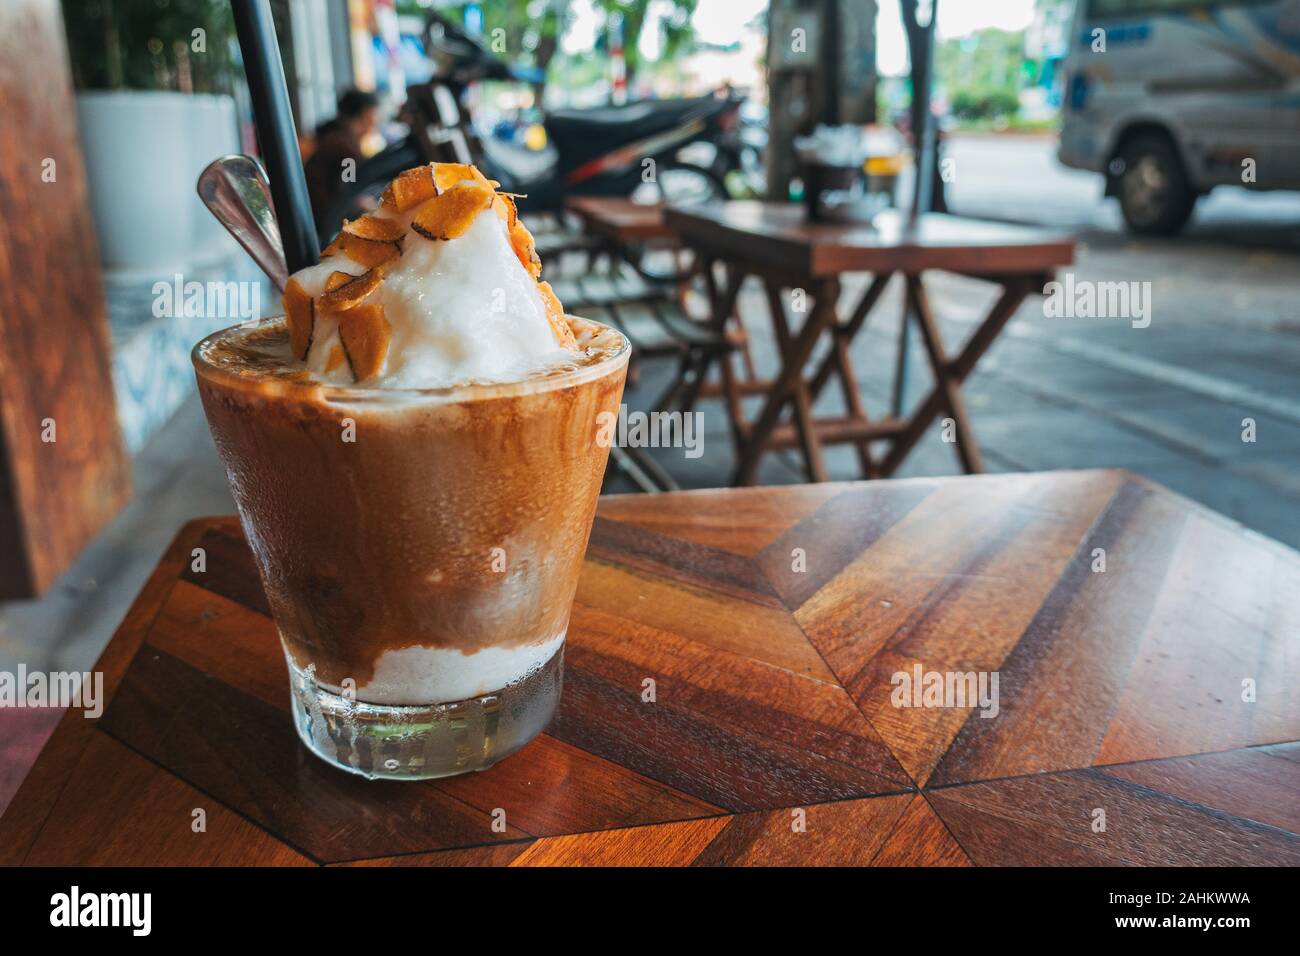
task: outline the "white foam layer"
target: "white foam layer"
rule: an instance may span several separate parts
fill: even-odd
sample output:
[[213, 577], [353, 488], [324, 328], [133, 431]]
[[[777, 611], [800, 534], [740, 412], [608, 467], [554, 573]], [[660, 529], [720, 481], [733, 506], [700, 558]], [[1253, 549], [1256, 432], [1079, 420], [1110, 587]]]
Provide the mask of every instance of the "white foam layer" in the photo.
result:
[[455, 702], [494, 692], [520, 680], [546, 663], [559, 651], [566, 635], [562, 634], [542, 644], [508, 648], [490, 647], [468, 654], [452, 649], [412, 647], [384, 652], [376, 664], [371, 681], [357, 688], [356, 696], [359, 701], [385, 705], [399, 705]]
[[[402, 216], [383, 208], [374, 214], [377, 218], [396, 219], [407, 228], [401, 258], [386, 269], [384, 280], [365, 302], [382, 304], [393, 335], [381, 373], [365, 382], [366, 386], [400, 388], [443, 387], [471, 382], [518, 382], [539, 370], [568, 361], [573, 356], [558, 343], [546, 317], [545, 305], [536, 283], [513, 252], [505, 223], [490, 209], [479, 214], [465, 234], [454, 240], [429, 240], [408, 228], [414, 210]], [[325, 313], [320, 314], [306, 365], [315, 380], [336, 385], [352, 384], [353, 378], [345, 363], [331, 372], [326, 371], [333, 348], [339, 344], [336, 319]], [[334, 255], [294, 274], [306, 292], [314, 297], [322, 293], [327, 276], [335, 270], [358, 276], [367, 270], [343, 255]]]

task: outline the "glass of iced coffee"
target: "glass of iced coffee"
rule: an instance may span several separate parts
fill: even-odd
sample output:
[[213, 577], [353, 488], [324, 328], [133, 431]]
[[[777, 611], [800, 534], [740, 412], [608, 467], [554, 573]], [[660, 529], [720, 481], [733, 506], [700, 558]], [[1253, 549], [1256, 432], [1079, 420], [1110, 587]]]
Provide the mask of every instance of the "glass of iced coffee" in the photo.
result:
[[484, 769], [523, 746], [546, 726], [559, 700], [568, 619], [609, 451], [597, 439], [602, 413], [617, 414], [628, 360], [629, 343], [614, 329], [567, 315], [541, 274], [531, 235], [516, 214], [513, 200], [471, 166], [436, 164], [408, 171], [392, 182], [377, 212], [348, 224], [317, 265], [297, 273], [285, 289], [285, 315], [217, 332], [193, 351], [200, 394], [286, 654], [295, 724], [304, 745], [332, 764], [367, 777], [419, 779]]

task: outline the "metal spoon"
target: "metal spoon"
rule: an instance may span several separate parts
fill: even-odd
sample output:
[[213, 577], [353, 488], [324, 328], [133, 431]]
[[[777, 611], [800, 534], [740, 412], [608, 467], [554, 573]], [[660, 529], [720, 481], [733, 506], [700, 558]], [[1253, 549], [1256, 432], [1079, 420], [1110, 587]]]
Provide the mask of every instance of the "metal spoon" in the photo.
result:
[[277, 223], [268, 180], [258, 161], [246, 155], [226, 155], [210, 163], [199, 176], [197, 184], [198, 195], [207, 208], [237, 241], [282, 293], [287, 282], [288, 271], [280, 232]]

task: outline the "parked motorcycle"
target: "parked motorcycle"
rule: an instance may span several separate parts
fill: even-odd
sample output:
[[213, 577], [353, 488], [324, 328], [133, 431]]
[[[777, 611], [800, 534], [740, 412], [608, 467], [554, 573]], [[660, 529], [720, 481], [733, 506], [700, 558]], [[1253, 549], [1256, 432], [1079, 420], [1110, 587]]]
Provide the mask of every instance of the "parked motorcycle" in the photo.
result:
[[425, 33], [426, 51], [435, 67], [432, 81], [411, 87], [401, 116], [411, 130], [406, 137], [358, 166], [356, 182], [344, 184], [344, 191], [317, 225], [323, 243], [333, 238], [345, 218], [353, 218], [375, 200], [386, 184], [402, 170], [430, 162], [472, 162], [509, 191], [527, 196], [518, 202], [522, 212], [560, 213], [567, 195], [628, 196], [649, 191], [678, 203], [727, 197], [726, 176], [741, 167], [740, 141], [736, 135], [742, 99], [727, 91], [718, 96], [641, 101], [622, 106], [550, 111], [543, 120], [548, 146], [541, 155], [479, 137], [472, 121], [467, 93], [472, 84], [488, 79], [532, 83], [540, 79], [536, 72], [514, 67], [492, 54], [479, 39], [440, 15], [429, 14]]

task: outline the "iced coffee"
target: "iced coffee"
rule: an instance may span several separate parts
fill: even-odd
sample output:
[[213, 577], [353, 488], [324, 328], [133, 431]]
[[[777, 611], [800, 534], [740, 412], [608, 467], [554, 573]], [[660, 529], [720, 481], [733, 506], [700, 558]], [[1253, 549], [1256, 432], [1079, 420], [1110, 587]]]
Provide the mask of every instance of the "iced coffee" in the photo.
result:
[[609, 450], [597, 441], [601, 412], [617, 413], [628, 359], [627, 339], [608, 327], [566, 315], [542, 272], [531, 236], [508, 196], [471, 166], [436, 164], [404, 172], [388, 187], [377, 212], [347, 224], [316, 265], [293, 275], [284, 293], [284, 316], [215, 333], [194, 349], [200, 394], [288, 660], [295, 723], [306, 746], [332, 763], [370, 777], [423, 778], [485, 768], [527, 743], [546, 725], [558, 703], [569, 614]]

